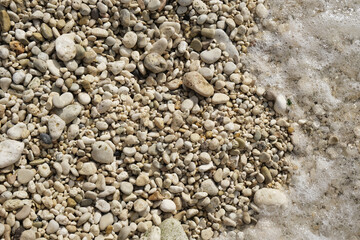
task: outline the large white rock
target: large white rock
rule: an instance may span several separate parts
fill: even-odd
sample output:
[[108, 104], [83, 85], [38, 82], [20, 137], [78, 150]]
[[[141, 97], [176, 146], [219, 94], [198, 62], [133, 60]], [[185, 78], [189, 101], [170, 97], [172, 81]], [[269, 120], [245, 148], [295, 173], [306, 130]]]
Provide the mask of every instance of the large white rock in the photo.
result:
[[56, 39], [55, 44], [56, 51], [58, 58], [65, 62], [69, 61], [75, 58], [76, 54], [76, 48], [74, 40], [74, 35], [72, 34], [63, 34]]
[[27, 127], [26, 124], [22, 123], [19, 123], [8, 129], [7, 133], [8, 137], [14, 140], [18, 140], [26, 137], [29, 135], [25, 132], [27, 131]]
[[285, 193], [277, 189], [266, 188], [262, 188], [255, 193], [254, 198], [254, 202], [257, 206], [261, 207], [272, 206], [286, 206], [288, 202], [287, 195], [286, 197]]
[[2, 168], [7, 167], [15, 163], [20, 159], [22, 151], [23, 151], [24, 147], [24, 143], [22, 142], [17, 141], [13, 140], [5, 140], [0, 143], [0, 168]]

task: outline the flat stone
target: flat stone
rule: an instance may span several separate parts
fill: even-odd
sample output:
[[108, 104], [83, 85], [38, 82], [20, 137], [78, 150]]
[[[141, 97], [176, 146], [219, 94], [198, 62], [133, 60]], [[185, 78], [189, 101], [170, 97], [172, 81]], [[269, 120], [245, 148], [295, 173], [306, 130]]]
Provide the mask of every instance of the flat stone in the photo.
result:
[[215, 48], [211, 50], [206, 50], [201, 52], [200, 54], [201, 60], [208, 64], [211, 64], [216, 62], [220, 59], [222, 51], [218, 48]]
[[180, 222], [174, 218], [168, 218], [160, 224], [161, 234], [161, 240], [188, 240], [187, 236]]
[[113, 162], [114, 160], [114, 154], [112, 149], [107, 143], [100, 141], [96, 142], [92, 145], [92, 150], [91, 155], [94, 160], [100, 163], [109, 164]]
[[91, 162], [88, 162], [84, 163], [82, 167], [79, 171], [79, 174], [83, 175], [88, 176], [94, 175], [97, 171], [97, 168], [95, 163]]
[[158, 73], [163, 72], [167, 69], [167, 62], [160, 54], [153, 52], [147, 55], [144, 60], [144, 66], [149, 70], [154, 73]]
[[126, 226], [122, 228], [121, 229], [118, 235], [118, 240], [123, 240], [127, 239], [131, 232], [131, 228], [130, 226]]
[[52, 59], [51, 59], [46, 61], [47, 65], [48, 68], [51, 74], [58, 77], [62, 76], [60, 74], [60, 67], [61, 67], [59, 63], [56, 60]]
[[219, 104], [224, 104], [230, 100], [229, 96], [225, 94], [221, 93], [215, 93], [212, 98], [212, 103], [216, 105]]
[[107, 30], [102, 28], [92, 28], [91, 30], [91, 34], [96, 35], [94, 36], [104, 38], [108, 37], [109, 34]]
[[56, 39], [55, 43], [56, 53], [59, 59], [60, 59], [65, 62], [67, 62], [75, 58], [77, 50], [75, 45], [74, 38], [74, 34], [63, 34]]
[[46, 229], [46, 233], [49, 234], [51, 234], [56, 233], [59, 228], [59, 223], [54, 220], [50, 220], [50, 221]]
[[214, 89], [212, 85], [208, 83], [206, 79], [199, 73], [195, 71], [191, 72], [189, 72], [184, 75], [183, 78], [183, 84], [187, 87], [193, 90], [199, 94], [205, 97], [209, 97], [213, 95], [214, 93]]
[[44, 73], [47, 71], [47, 63], [44, 61], [40, 59], [35, 59], [33, 63], [35, 68], [41, 72]]
[[1, 32], [8, 32], [10, 29], [11, 25], [10, 18], [6, 10], [4, 9], [0, 11], [0, 22]]
[[100, 220], [99, 224], [100, 228], [101, 231], [107, 229], [105, 228], [112, 224], [113, 224], [114, 220], [114, 218], [112, 214], [113, 213], [109, 213], [104, 215], [100, 218]]
[[102, 199], [100, 199], [96, 201], [95, 207], [102, 212], [105, 213], [110, 211], [110, 204], [106, 201]]
[[125, 66], [125, 62], [123, 61], [115, 61], [107, 64], [109, 71], [110, 71], [115, 75], [116, 75], [120, 74], [122, 70], [123, 70]]
[[176, 210], [176, 206], [174, 202], [172, 200], [168, 199], [164, 199], [161, 204], [160, 207], [160, 209], [164, 212], [174, 212]]
[[30, 213], [31, 209], [32, 208], [28, 205], [24, 205], [20, 211], [16, 213], [15, 218], [18, 220], [22, 220], [28, 217]]
[[64, 120], [66, 124], [70, 123], [71, 122], [75, 119], [77, 118], [77, 117], [80, 113], [82, 109], [82, 106], [78, 104], [71, 104], [73, 105], [69, 105], [62, 109], [60, 109], [57, 111], [57, 115], [62, 119]]
[[52, 30], [46, 23], [42, 23], [40, 29], [40, 31], [42, 35], [44, 38], [49, 40], [53, 38], [53, 34]]
[[30, 181], [32, 180], [36, 173], [36, 170], [34, 169], [19, 169], [17, 173], [17, 181], [21, 184], [26, 184]]
[[22, 152], [24, 148], [24, 143], [13, 140], [5, 140], [1, 142], [0, 143], [0, 168], [4, 168], [9, 166], [15, 163], [20, 159]]
[[285, 206], [288, 204], [288, 200], [286, 194], [281, 191], [277, 189], [265, 188], [264, 188], [257, 190], [254, 196], [254, 202], [257, 206], [261, 207], [272, 206], [278, 207]]
[[48, 121], [48, 127], [50, 135], [53, 141], [59, 139], [62, 134], [64, 129], [66, 125], [65, 121], [63, 120], [58, 116], [54, 114], [53, 114]]
[[207, 193], [211, 196], [213, 196], [217, 195], [219, 190], [218, 191], [218, 187], [215, 184], [212, 179], [208, 179], [206, 180], [201, 183], [201, 187], [202, 191], [206, 192]]

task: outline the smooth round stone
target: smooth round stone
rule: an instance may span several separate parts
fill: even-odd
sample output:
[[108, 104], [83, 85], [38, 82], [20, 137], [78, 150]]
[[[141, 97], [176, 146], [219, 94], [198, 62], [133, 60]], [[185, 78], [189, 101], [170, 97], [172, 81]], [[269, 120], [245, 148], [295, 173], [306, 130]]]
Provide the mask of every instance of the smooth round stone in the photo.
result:
[[51, 170], [48, 164], [46, 163], [44, 163], [38, 166], [38, 171], [39, 175], [45, 178], [49, 176], [51, 174]]
[[63, 34], [56, 39], [55, 43], [56, 53], [59, 59], [65, 62], [67, 62], [75, 58], [76, 54], [76, 49], [74, 39], [74, 35], [72, 34]]
[[151, 50], [150, 48], [150, 53], [159, 53], [157, 54], [161, 55], [166, 51], [168, 44], [168, 42], [166, 38], [161, 38], [158, 40], [153, 44]]
[[47, 24], [43, 23], [42, 22], [40, 29], [40, 31], [42, 35], [45, 39], [51, 39], [53, 38], [53, 34], [52, 30]]
[[127, 32], [124, 36], [122, 41], [125, 47], [129, 48], [133, 48], [136, 45], [137, 41], [137, 34], [133, 32]]
[[141, 173], [137, 178], [135, 183], [137, 187], [138, 186], [144, 186], [149, 183], [150, 183], [150, 180], [147, 174], [143, 173]]
[[82, 167], [79, 171], [79, 174], [83, 175], [88, 176], [94, 175], [97, 171], [97, 168], [95, 163], [91, 162], [88, 162], [84, 163]]
[[131, 232], [131, 228], [130, 226], [126, 226], [122, 228], [121, 229], [118, 235], [118, 240], [123, 240], [127, 239]]
[[188, 6], [192, 4], [193, 0], [178, 0], [178, 4], [181, 6], [185, 6], [184, 7]]
[[43, 143], [44, 142], [46, 144], [50, 144], [52, 143], [52, 139], [51, 136], [45, 133], [41, 133], [40, 135], [39, 133], [39, 137]]
[[221, 93], [215, 93], [212, 98], [212, 103], [216, 105], [219, 104], [224, 104], [230, 100], [229, 96], [225, 94]]
[[59, 139], [62, 134], [63, 131], [66, 125], [65, 121], [63, 120], [58, 116], [54, 114], [53, 114], [48, 121], [48, 127], [50, 135], [53, 140], [55, 140]]
[[18, 70], [20, 71], [17, 71], [13, 74], [12, 79], [15, 84], [20, 84], [24, 81], [25, 77], [26, 76], [24, 71], [22, 70]]
[[142, 212], [146, 210], [148, 206], [148, 204], [145, 200], [141, 199], [137, 199], [134, 203], [134, 208], [135, 212]]
[[19, 169], [17, 173], [17, 179], [20, 184], [26, 184], [32, 180], [36, 173], [35, 169]]
[[47, 71], [47, 63], [44, 61], [39, 59], [35, 59], [33, 63], [35, 68], [41, 72], [44, 73]]
[[82, 109], [82, 106], [78, 104], [72, 104], [67, 106], [61, 110], [59, 110], [58, 114], [60, 118], [62, 118], [65, 122], [67, 124], [74, 120], [80, 113]]
[[218, 48], [215, 48], [211, 50], [206, 50], [200, 53], [201, 60], [208, 64], [211, 64], [216, 62], [220, 59], [222, 51]]
[[183, 101], [181, 105], [181, 110], [184, 111], [189, 110], [189, 111], [193, 108], [194, 104], [193, 100], [189, 99], [187, 99]]
[[211, 120], [210, 121], [209, 119], [205, 121], [204, 124], [204, 128], [209, 131], [213, 130], [215, 127], [215, 122]]
[[59, 223], [54, 220], [50, 220], [50, 221], [46, 229], [46, 233], [49, 234], [51, 234], [56, 233], [59, 228]]
[[123, 152], [126, 156], [131, 157], [135, 155], [136, 153], [136, 148], [134, 147], [124, 147]]
[[97, 201], [95, 205], [96, 208], [102, 212], [105, 213], [110, 211], [110, 204], [106, 201], [102, 199], [101, 199], [97, 200]]
[[114, 220], [113, 215], [110, 213], [104, 215], [100, 218], [99, 227], [100, 225], [100, 230], [105, 230], [109, 225], [113, 224]]
[[225, 64], [224, 69], [224, 73], [228, 75], [232, 74], [236, 69], [236, 65], [232, 62], [228, 62], [226, 63]]
[[7, 59], [9, 56], [9, 52], [8, 48], [4, 47], [0, 47], [0, 58], [3, 59]]
[[277, 189], [264, 188], [257, 190], [254, 196], [254, 202], [257, 206], [261, 207], [270, 206], [276, 206], [278, 207], [287, 205], [288, 201], [287, 197], [284, 192], [281, 191]]
[[160, 0], [150, 0], [147, 6], [147, 9], [151, 11], [155, 11], [158, 10], [161, 4]]
[[256, 14], [261, 18], [266, 18], [268, 15], [269, 14], [268, 11], [265, 6], [261, 3], [259, 4], [257, 4], [256, 9]]
[[202, 191], [206, 192], [207, 193], [211, 196], [213, 196], [217, 195], [218, 191], [218, 189], [216, 185], [215, 184], [212, 179], [208, 179], [206, 180], [201, 183], [201, 187]]
[[133, 185], [129, 182], [121, 182], [120, 188], [121, 192], [125, 194], [126, 195], [130, 195], [133, 191]]
[[97, 141], [99, 142], [95, 142], [92, 146], [92, 150], [91, 155], [94, 160], [100, 163], [109, 164], [113, 162], [114, 160], [113, 154], [114, 155], [112, 148], [106, 143], [101, 141]]
[[203, 162], [201, 163], [205, 163], [206, 164], [211, 162], [211, 157], [209, 153], [205, 152], [201, 152], [199, 156], [199, 159]]
[[187, 87], [193, 90], [199, 94], [205, 97], [209, 97], [213, 95], [214, 93], [214, 89], [212, 85], [208, 83], [206, 79], [199, 73], [195, 71], [191, 72], [189, 72], [184, 75], [183, 78], [183, 84]]
[[7, 133], [8, 137], [14, 140], [19, 140], [24, 138], [28, 136], [29, 135], [25, 132], [28, 132], [26, 124], [22, 123], [19, 123], [17, 124], [9, 129], [8, 129]]
[[53, 96], [53, 105], [57, 108], [63, 108], [68, 105], [73, 101], [73, 94], [70, 92], [66, 92], [61, 95], [57, 95]]
[[31, 230], [26, 230], [21, 233], [20, 240], [34, 240], [36, 239], [36, 235], [35, 231], [30, 229]]
[[91, 98], [89, 94], [82, 92], [78, 94], [78, 100], [80, 104], [85, 105], [89, 104], [91, 102]]
[[28, 205], [24, 205], [21, 210], [16, 213], [15, 218], [18, 220], [22, 220], [28, 217], [31, 211], [31, 207]]
[[24, 144], [23, 142], [19, 142], [14, 140], [5, 140], [1, 142], [0, 143], [0, 168], [1, 168], [7, 167], [17, 162], [20, 158], [25, 145]]
[[156, 53], [150, 53], [145, 57], [144, 62], [144, 66], [149, 70], [154, 73], [158, 73], [163, 72], [167, 69], [167, 63], [166, 61], [160, 54]]
[[264, 152], [259, 155], [259, 160], [262, 162], [267, 162], [271, 160], [271, 158], [270, 154], [266, 153], [268, 152]]
[[166, 212], [174, 212], [176, 210], [176, 206], [174, 202], [173, 201], [168, 199], [164, 199], [161, 204], [160, 207], [161, 211]]

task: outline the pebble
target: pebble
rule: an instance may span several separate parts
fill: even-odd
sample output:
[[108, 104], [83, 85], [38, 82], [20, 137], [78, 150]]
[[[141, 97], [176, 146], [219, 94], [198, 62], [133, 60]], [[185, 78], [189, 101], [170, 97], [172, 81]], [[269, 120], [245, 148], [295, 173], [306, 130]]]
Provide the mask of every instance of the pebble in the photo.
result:
[[63, 108], [68, 105], [73, 101], [73, 94], [69, 92], [66, 92], [61, 95], [57, 95], [53, 96], [53, 105], [57, 108]]
[[114, 153], [112, 149], [107, 143], [100, 141], [96, 142], [92, 145], [92, 150], [91, 155], [94, 160], [100, 163], [107, 164], [109, 164], [113, 162], [114, 160]]
[[35, 68], [41, 72], [44, 73], [47, 71], [47, 63], [44, 61], [40, 59], [35, 59], [33, 63]]
[[224, 69], [224, 73], [228, 75], [230, 75], [235, 72], [235, 71], [237, 67], [233, 62], [229, 62], [225, 63]]
[[155, 11], [158, 10], [161, 4], [160, 0], [149, 0], [147, 7], [147, 9], [151, 11]]
[[267, 188], [263, 188], [256, 191], [256, 192], [254, 196], [254, 203], [259, 207], [273, 206], [278, 207], [285, 206], [289, 203], [287, 197], [284, 192], [280, 191], [282, 190]]
[[160, 54], [153, 52], [147, 55], [144, 60], [144, 66], [149, 70], [154, 73], [158, 73], [163, 72], [167, 69], [167, 62]]
[[137, 199], [134, 203], [134, 208], [135, 212], [141, 212], [145, 211], [148, 207], [148, 203], [145, 200], [141, 199]]
[[172, 200], [168, 199], [163, 199], [161, 203], [160, 208], [163, 212], [174, 212], [176, 210], [176, 206], [174, 202]]
[[89, 94], [82, 92], [80, 93], [79, 93], [77, 97], [78, 97], [78, 100], [80, 104], [85, 105], [89, 104], [91, 102], [91, 98]]
[[23, 144], [25, 143], [13, 140], [5, 140], [1, 142], [0, 143], [0, 168], [4, 168], [9, 166], [17, 162], [20, 158], [25, 145]]
[[81, 105], [77, 104], [71, 104], [73, 105], [69, 105], [62, 109], [59, 109], [58, 114], [57, 114], [60, 118], [64, 120], [66, 124], [70, 123], [71, 122], [75, 119], [77, 118], [77, 117], [80, 113], [82, 109]]
[[278, 94], [275, 99], [274, 109], [277, 113], [281, 114], [285, 114], [287, 105], [286, 99], [284, 95], [280, 94]]
[[127, 195], [130, 195], [133, 191], [133, 185], [129, 182], [121, 182], [120, 188], [121, 192]]
[[9, 211], [13, 211], [23, 207], [24, 206], [24, 202], [22, 200], [18, 199], [8, 199], [10, 200], [6, 200], [3, 204], [3, 208], [5, 208], [5, 210], [9, 212]]
[[31, 230], [26, 230], [22, 232], [19, 240], [33, 240], [37, 239], [36, 236], [36, 235], [35, 231], [30, 229]]
[[53, 38], [53, 34], [52, 30], [46, 23], [42, 23], [40, 29], [40, 31], [42, 35], [44, 38], [49, 40]]
[[232, 42], [227, 34], [221, 29], [216, 29], [214, 38], [219, 44], [222, 43], [225, 45], [225, 50], [229, 55], [235, 62], [235, 63], [239, 63], [240, 61], [240, 56], [238, 51]]
[[214, 180], [208, 179], [206, 180], [201, 183], [201, 187], [202, 191], [203, 191], [207, 193], [211, 196], [214, 196], [218, 194], [218, 189], [214, 182], [212, 181]]
[[212, 98], [212, 103], [216, 105], [219, 104], [223, 104], [227, 103], [230, 99], [228, 95], [221, 93], [215, 93]]
[[193, 0], [193, 1], [192, 5], [195, 10], [198, 14], [206, 14], [208, 11], [207, 5], [201, 0]]
[[207, 97], [209, 97], [213, 95], [214, 94], [214, 90], [213, 86], [209, 84], [203, 76], [199, 73], [195, 71], [191, 72], [189, 72], [184, 75], [183, 78], [183, 84], [187, 87], [193, 90], [202, 96]]
[[15, 218], [18, 220], [22, 220], [28, 217], [31, 211], [31, 207], [28, 205], [24, 205], [21, 210], [16, 213]]
[[103, 213], [109, 212], [110, 210], [110, 204], [106, 201], [102, 199], [101, 199], [97, 200], [97, 201], [95, 205], [95, 207]]
[[211, 50], [206, 50], [200, 53], [201, 60], [208, 64], [212, 64], [216, 62], [220, 59], [222, 51], [218, 48], [215, 48]]
[[52, 139], [51, 136], [45, 133], [41, 133], [40, 135], [39, 133], [39, 137], [43, 143], [44, 142], [46, 144], [50, 144], [52, 143]]
[[118, 236], [118, 240], [123, 240], [127, 239], [131, 232], [131, 228], [130, 226], [126, 226], [122, 228], [121, 229]]
[[144, 186], [149, 183], [150, 183], [150, 180], [148, 175], [144, 173], [141, 173], [136, 179], [135, 185], [140, 187]]
[[207, 228], [201, 231], [201, 238], [204, 240], [208, 240], [212, 238], [214, 233], [213, 234], [213, 230], [211, 228]]
[[5, 9], [1, 9], [3, 10], [0, 10], [0, 22], [1, 32], [8, 32], [10, 30], [11, 26], [10, 18], [9, 15]]
[[91, 176], [95, 174], [97, 172], [97, 168], [95, 163], [91, 162], [88, 162], [84, 163], [82, 167], [79, 171], [79, 174], [87, 176]]
[[156, 226], [152, 226], [150, 230], [149, 230], [147, 235], [148, 239], [149, 240], [161, 240], [161, 230], [160, 228]]
[[258, 5], [257, 3], [256, 10], [256, 14], [261, 18], [267, 18], [268, 14], [269, 14], [268, 11], [265, 6], [261, 3], [259, 3]]
[[63, 132], [65, 128], [66, 124], [64, 120], [63, 120], [58, 116], [54, 114], [53, 114], [48, 121], [48, 127], [50, 135], [52, 140], [56, 140], [59, 139]]
[[0, 58], [3, 59], [7, 59], [9, 56], [9, 49], [5, 47], [1, 46], [3, 47], [0, 47]]
[[56, 51], [57, 57], [61, 60], [65, 62], [67, 62], [75, 58], [76, 54], [76, 48], [74, 40], [74, 35], [72, 34], [63, 34], [56, 39], [55, 44]]
[[59, 228], [59, 223], [58, 223], [54, 220], [50, 220], [50, 221], [46, 229], [46, 233], [48, 234], [52, 234], [57, 232]]
[[14, 140], [19, 140], [25, 138], [29, 135], [26, 124], [23, 123], [19, 123], [17, 124], [9, 129], [8, 129], [7, 133], [8, 137]]
[[152, 46], [149, 52], [152, 53], [156, 53], [160, 55], [161, 55], [166, 51], [168, 44], [168, 42], [166, 38], [161, 38], [155, 42]]
[[108, 226], [113, 224], [114, 220], [114, 218], [112, 214], [113, 213], [108, 213], [102, 216], [101, 217], [99, 222], [99, 226], [101, 231], [105, 230]]
[[17, 179], [20, 184], [26, 184], [32, 180], [36, 173], [37, 172], [33, 169], [19, 169], [17, 173]]
[[124, 36], [122, 41], [123, 41], [124, 46], [131, 49], [132, 48], [136, 45], [137, 41], [137, 37], [136, 33], [132, 32], [127, 32]]
[[25, 77], [26, 76], [24, 71], [22, 70], [18, 70], [20, 71], [17, 71], [13, 74], [12, 79], [15, 84], [20, 84], [24, 81]]
[[188, 240], [187, 236], [180, 222], [174, 218], [168, 218], [160, 224], [161, 234], [161, 239], [168, 240], [172, 239], [181, 240]]

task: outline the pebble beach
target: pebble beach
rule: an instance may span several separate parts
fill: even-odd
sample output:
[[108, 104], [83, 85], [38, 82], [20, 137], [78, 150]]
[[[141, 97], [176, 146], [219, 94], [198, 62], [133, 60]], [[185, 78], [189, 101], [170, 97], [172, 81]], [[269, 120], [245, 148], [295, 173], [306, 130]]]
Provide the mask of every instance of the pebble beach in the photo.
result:
[[[319, 99], [315, 105], [309, 104], [308, 88], [291, 85], [287, 80], [294, 78], [296, 66], [289, 70], [286, 64], [297, 59], [294, 44], [285, 37], [290, 28], [282, 14], [272, 9], [281, 9], [276, 1], [271, 3], [261, 0], [234, 1], [204, 0], [77, 0], [51, 1], [0, 0], [0, 239], [9, 240], [57, 239], [62, 240], [164, 240], [227, 239], [234, 240], [257, 239], [337, 239], [312, 223], [310, 233], [324, 238], [296, 235], [284, 221], [298, 221], [292, 218], [299, 198], [298, 191], [305, 189], [298, 177], [311, 168], [325, 170], [332, 164], [327, 159], [316, 168], [303, 161], [313, 156], [336, 159], [341, 148], [346, 150], [349, 162], [360, 150], [359, 140], [353, 142], [351, 137], [344, 140], [339, 127], [328, 123], [335, 119]], [[285, 62], [282, 58], [285, 53], [276, 53], [277, 45], [267, 39], [282, 39], [284, 45], [291, 46]], [[349, 112], [350, 123], [356, 125], [359, 120], [353, 107]], [[358, 240], [354, 228], [343, 230]], [[360, 137], [360, 122], [353, 132], [356, 139]], [[352, 98], [338, 101], [354, 101], [359, 104], [356, 92]], [[306, 68], [300, 60], [296, 65]]]

